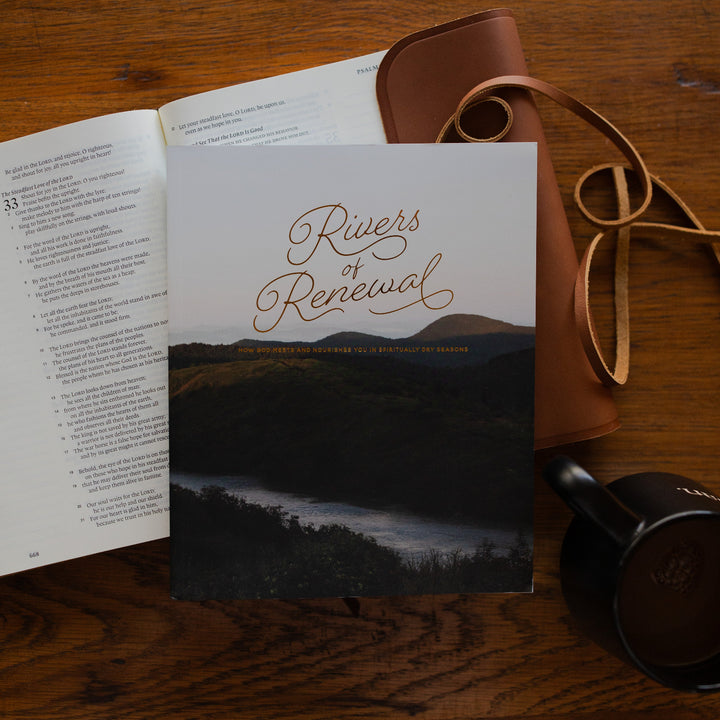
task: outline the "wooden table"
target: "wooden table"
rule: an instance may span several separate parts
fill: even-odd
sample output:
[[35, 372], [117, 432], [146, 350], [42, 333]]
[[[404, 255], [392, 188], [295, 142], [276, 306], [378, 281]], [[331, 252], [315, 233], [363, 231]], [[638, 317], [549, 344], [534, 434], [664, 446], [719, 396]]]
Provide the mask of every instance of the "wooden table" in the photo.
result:
[[[182, 603], [168, 597], [168, 541], [159, 541], [0, 578], [0, 716], [7, 720], [68, 719], [371, 718], [606, 718], [718, 718], [720, 697], [682, 694], [659, 687], [577, 634], [558, 587], [558, 555], [570, 513], [539, 479], [536, 483], [535, 592], [531, 595], [413, 597], [388, 599]], [[412, 31], [485, 9], [467, 0], [369, 0], [341, 3], [330, 0], [190, 0], [139, 2], [132, 0], [45, 0], [39, 3], [3, 0], [0, 24], [0, 141], [115, 110], [155, 107], [184, 95], [381, 50]], [[688, 0], [518, 1], [513, 6], [531, 74], [560, 86], [605, 114], [634, 141], [649, 165], [683, 196], [707, 228], [720, 228], [720, 4]], [[604, 481], [632, 472], [654, 469], [687, 474], [720, 491], [717, 446], [720, 424], [720, 271], [705, 247], [637, 241], [631, 254], [632, 354], [630, 383], [615, 393], [624, 427], [614, 434], [564, 449]], [[579, 251], [593, 234], [569, 203], [574, 180], [592, 163], [617, 159], [606, 142], [564, 112], [539, 102]], [[594, 296], [605, 340], [610, 336], [609, 280], [600, 278]], [[538, 469], [554, 453], [537, 453]]]

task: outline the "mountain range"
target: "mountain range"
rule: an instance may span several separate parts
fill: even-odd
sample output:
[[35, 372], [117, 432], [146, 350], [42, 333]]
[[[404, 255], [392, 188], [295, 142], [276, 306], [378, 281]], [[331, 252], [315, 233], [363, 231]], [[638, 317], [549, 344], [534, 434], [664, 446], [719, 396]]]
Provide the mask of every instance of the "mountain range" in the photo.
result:
[[[392, 338], [351, 331], [339, 332], [312, 342], [295, 341], [287, 342], [246, 338], [229, 344], [211, 344], [198, 342], [178, 344], [170, 347], [170, 369], [201, 363], [226, 362], [241, 359], [249, 359], [264, 352], [286, 348], [291, 352], [298, 348], [323, 350], [332, 347], [357, 349], [362, 348], [364, 355], [382, 354], [429, 366], [457, 367], [482, 364], [497, 356], [534, 348], [535, 328], [531, 326], [521, 326], [479, 315], [465, 314], [451, 314], [434, 321], [415, 334], [404, 338]], [[254, 349], [256, 353], [245, 352], [238, 356], [238, 348]]]

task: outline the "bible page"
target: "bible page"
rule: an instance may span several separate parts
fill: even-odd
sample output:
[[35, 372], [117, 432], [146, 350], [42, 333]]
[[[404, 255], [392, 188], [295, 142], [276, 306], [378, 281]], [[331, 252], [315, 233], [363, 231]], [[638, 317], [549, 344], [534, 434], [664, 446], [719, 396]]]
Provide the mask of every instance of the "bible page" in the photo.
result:
[[157, 111], [136, 111], [92, 119], [0, 144], [0, 325], [5, 347], [0, 400], [0, 448], [2, 460], [3, 501], [0, 507], [0, 575], [168, 535], [166, 301], [165, 218], [165, 146]]
[[159, 112], [168, 145], [302, 144], [307, 145], [352, 144], [384, 144], [386, 140], [375, 93], [377, 69], [384, 53], [380, 52], [352, 59], [224, 88], [176, 100], [160, 108]]

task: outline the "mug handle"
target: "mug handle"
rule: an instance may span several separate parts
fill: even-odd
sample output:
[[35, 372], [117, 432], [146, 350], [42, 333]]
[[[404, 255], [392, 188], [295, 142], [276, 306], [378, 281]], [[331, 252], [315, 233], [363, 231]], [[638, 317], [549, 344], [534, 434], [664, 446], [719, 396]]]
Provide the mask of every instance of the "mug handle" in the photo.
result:
[[558, 456], [549, 462], [543, 470], [543, 477], [550, 486], [573, 511], [577, 515], [590, 522], [609, 536], [618, 545], [622, 547], [627, 546], [633, 537], [644, 528], [645, 520], [627, 507], [614, 495], [571, 459], [565, 456]]

